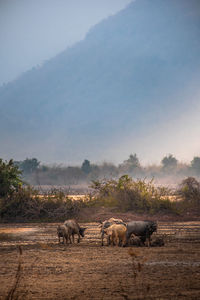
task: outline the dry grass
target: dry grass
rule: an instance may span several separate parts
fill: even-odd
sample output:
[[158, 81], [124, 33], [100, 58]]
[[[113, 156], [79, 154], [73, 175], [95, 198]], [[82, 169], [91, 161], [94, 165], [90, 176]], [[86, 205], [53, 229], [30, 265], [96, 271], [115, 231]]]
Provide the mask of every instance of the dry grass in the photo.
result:
[[146, 284], [143, 274], [143, 270], [145, 266], [145, 264], [149, 259], [149, 255], [147, 255], [147, 252], [144, 256], [138, 249], [129, 248], [128, 253], [131, 257], [132, 261], [133, 277], [135, 285], [136, 286], [137, 286], [138, 299], [143, 298], [141, 299], [145, 299], [148, 295], [149, 290], [150, 292], [150, 286], [147, 282]]
[[[87, 227], [86, 234], [79, 244], [74, 244], [66, 246], [58, 243], [56, 232], [57, 224], [32, 224], [35, 230], [33, 235], [26, 242], [16, 242], [2, 243], [0, 247], [0, 279], [1, 285], [0, 298], [5, 299], [12, 293], [13, 300], [40, 299], [50, 300], [73, 299], [81, 300], [92, 299], [120, 300], [125, 299], [167, 299], [194, 300], [199, 299], [200, 291], [199, 285], [200, 279], [199, 267], [200, 263], [200, 222], [183, 223], [179, 222], [158, 222], [158, 230], [154, 237], [166, 235], [164, 247], [111, 247], [101, 246], [99, 229], [97, 223], [80, 224]], [[19, 266], [19, 262], [16, 256], [16, 244], [23, 245], [23, 268]], [[4, 227], [10, 226], [7, 223]], [[20, 273], [20, 277], [16, 274]]]
[[0, 240], [1, 242], [8, 241], [14, 241], [23, 240], [23, 236], [17, 235], [19, 236], [14, 235], [10, 233], [0, 233]]
[[13, 300], [18, 299], [17, 293], [17, 289], [19, 285], [22, 273], [22, 250], [21, 246], [18, 247], [19, 253], [18, 265], [15, 277], [15, 281], [14, 281], [13, 285], [8, 294], [5, 298], [5, 300]]

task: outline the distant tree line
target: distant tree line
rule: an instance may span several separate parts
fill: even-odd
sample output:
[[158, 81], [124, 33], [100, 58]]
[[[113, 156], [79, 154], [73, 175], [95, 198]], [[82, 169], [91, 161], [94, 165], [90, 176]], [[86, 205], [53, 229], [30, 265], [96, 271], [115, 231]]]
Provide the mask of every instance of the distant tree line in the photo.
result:
[[[61, 221], [67, 218], [77, 217], [82, 209], [95, 207], [96, 208], [101, 207], [114, 208], [122, 212], [133, 211], [139, 213], [147, 213], [151, 214], [160, 213], [171, 213], [175, 214], [194, 213], [199, 212], [200, 198], [200, 181], [193, 177], [188, 177], [181, 181], [178, 188], [174, 191], [165, 187], [161, 186], [156, 187], [153, 182], [153, 178], [149, 181], [145, 179], [134, 179], [127, 174], [123, 175], [116, 179], [110, 179], [92, 180], [90, 183], [92, 191], [88, 195], [87, 201], [79, 200], [74, 201], [67, 196], [63, 191], [56, 189], [52, 190], [40, 197], [40, 191], [35, 189], [29, 185], [25, 184], [21, 176], [22, 172], [13, 160], [6, 161], [0, 160], [0, 221]], [[130, 158], [123, 163], [129, 163], [136, 160], [136, 155], [128, 157]], [[79, 169], [90, 166], [89, 161], [84, 161], [82, 165]], [[166, 157], [170, 160], [170, 169], [174, 163], [174, 159], [170, 155]], [[179, 198], [179, 201], [171, 201], [169, 196], [175, 196]], [[38, 164], [37, 169], [41, 169], [40, 164]], [[137, 168], [139, 168], [138, 161], [137, 162]], [[167, 159], [163, 160], [168, 163]]]
[[181, 163], [171, 154], [164, 156], [159, 165], [151, 165], [145, 166], [141, 165], [137, 154], [130, 154], [130, 156], [119, 165], [115, 165], [111, 163], [105, 162], [101, 164], [93, 164], [86, 158], [80, 166], [48, 165], [43, 164], [36, 158], [27, 158], [22, 161], [15, 161], [14, 164], [19, 167], [19, 169], [22, 173], [22, 177], [24, 181], [33, 185], [76, 185], [83, 182], [88, 183], [94, 180], [100, 180], [104, 178], [119, 178], [121, 175], [126, 174], [134, 178], [160, 178], [173, 177], [179, 180], [184, 177], [191, 176], [200, 177], [200, 157], [196, 156], [192, 159], [190, 163]]

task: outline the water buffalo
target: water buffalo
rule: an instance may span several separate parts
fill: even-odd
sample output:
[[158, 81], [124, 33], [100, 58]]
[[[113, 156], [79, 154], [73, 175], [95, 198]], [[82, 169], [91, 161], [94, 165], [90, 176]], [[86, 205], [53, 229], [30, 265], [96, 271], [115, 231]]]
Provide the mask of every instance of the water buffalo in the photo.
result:
[[76, 220], [72, 219], [68, 220], [67, 219], [64, 223], [64, 225], [68, 227], [70, 229], [73, 242], [74, 244], [74, 235], [77, 234], [78, 236], [77, 244], [78, 243], [80, 242], [80, 236], [84, 237], [84, 230], [85, 232], [86, 228], [81, 228]]
[[109, 228], [104, 229], [105, 232], [110, 238], [112, 245], [125, 246], [126, 244], [126, 233], [127, 229], [125, 225], [123, 224], [114, 224], [108, 227]]
[[151, 242], [151, 246], [154, 247], [160, 247], [165, 245], [164, 239], [162, 237], [158, 237], [156, 238]]
[[157, 230], [157, 226], [156, 222], [150, 221], [132, 221], [127, 223], [127, 241], [128, 243], [132, 233], [133, 234], [136, 236], [139, 236], [142, 243], [145, 244], [146, 239], [149, 247], [150, 245], [150, 239], [152, 234]]
[[[104, 234], [106, 233], [105, 230], [107, 228], [114, 224], [122, 224], [126, 226], [127, 225], [123, 222], [124, 221], [120, 219], [116, 219], [112, 217], [112, 218], [109, 219], [102, 222], [100, 220], [101, 226], [100, 224], [101, 231], [100, 229], [101, 235], [101, 243], [102, 247], [103, 245]], [[110, 243], [110, 237], [108, 234], [107, 241], [107, 245], [111, 244]]]
[[64, 245], [64, 240], [66, 240], [66, 244], [67, 244], [69, 239], [70, 243], [71, 243], [71, 233], [72, 233], [70, 228], [64, 225], [58, 225], [57, 229], [57, 233], [59, 241], [60, 244], [60, 238], [63, 237], [63, 243]]
[[138, 246], [136, 247], [144, 246], [144, 245], [139, 236], [135, 236], [134, 234], [131, 234], [131, 238], [130, 236], [128, 243], [129, 241], [129, 245]]

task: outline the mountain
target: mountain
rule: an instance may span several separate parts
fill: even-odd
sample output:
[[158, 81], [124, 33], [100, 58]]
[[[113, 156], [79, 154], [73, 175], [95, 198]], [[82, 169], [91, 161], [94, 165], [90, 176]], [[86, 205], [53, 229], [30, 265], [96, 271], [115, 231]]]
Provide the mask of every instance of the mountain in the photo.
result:
[[30, 70], [14, 81], [6, 85], [0, 89], [0, 126], [1, 150], [0, 157], [6, 155], [22, 159], [28, 156], [34, 156], [47, 161], [56, 161], [75, 162], [87, 158], [95, 160], [106, 158], [108, 153], [112, 158], [112, 148], [116, 148], [124, 142], [126, 136], [135, 139], [135, 149], [127, 149], [128, 153], [135, 151], [137, 142], [163, 123], [168, 122], [186, 111], [191, 104], [191, 99], [194, 93], [199, 90], [200, 66], [200, 0], [136, 0], [125, 9], [101, 22], [90, 30], [85, 39], [47, 62], [41, 67]]

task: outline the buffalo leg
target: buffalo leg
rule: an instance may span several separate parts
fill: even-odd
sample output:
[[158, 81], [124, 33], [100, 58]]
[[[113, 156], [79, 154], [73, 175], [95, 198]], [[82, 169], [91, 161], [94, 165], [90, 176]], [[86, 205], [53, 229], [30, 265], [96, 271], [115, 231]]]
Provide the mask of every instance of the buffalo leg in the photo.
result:
[[72, 241], [74, 244], [74, 234], [72, 234]]
[[102, 232], [101, 239], [101, 246], [105, 245], [103, 243], [104, 236], [104, 232]]
[[111, 240], [109, 235], [107, 238], [107, 245], [108, 247], [111, 243]]
[[69, 241], [71, 245], [72, 243], [71, 236], [69, 234]]
[[80, 243], [80, 234], [78, 232], [78, 238], [77, 243]]

